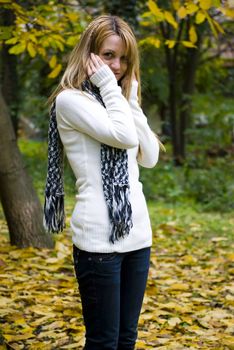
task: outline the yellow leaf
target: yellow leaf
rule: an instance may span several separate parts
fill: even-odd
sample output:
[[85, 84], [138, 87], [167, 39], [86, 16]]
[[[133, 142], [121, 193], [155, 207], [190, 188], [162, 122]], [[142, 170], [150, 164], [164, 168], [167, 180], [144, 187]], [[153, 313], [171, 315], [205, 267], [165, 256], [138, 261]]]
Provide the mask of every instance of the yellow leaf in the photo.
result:
[[224, 29], [222, 27], [217, 21], [213, 19], [213, 23], [216, 28], [217, 31], [223, 34], [225, 33]]
[[35, 336], [34, 334], [30, 333], [21, 335], [11, 334], [3, 334], [4, 338], [8, 341], [10, 342], [13, 341], [18, 341], [25, 340], [30, 338], [34, 338]]
[[43, 332], [44, 331], [48, 330], [52, 330], [57, 329], [57, 328], [62, 329], [62, 328], [64, 325], [64, 321], [60, 320], [61, 321], [55, 321], [49, 324], [42, 327]]
[[43, 57], [47, 56], [46, 55], [46, 50], [42, 47], [38, 47], [38, 49], [37, 49], [39, 54]]
[[30, 56], [33, 57], [37, 56], [36, 55], [36, 51], [33, 44], [30, 42], [27, 44], [27, 51], [28, 51]]
[[31, 34], [30, 32], [28, 37], [32, 42], [37, 43], [37, 37], [36, 39], [35, 35]]
[[160, 304], [159, 302], [158, 306], [159, 308], [168, 310], [172, 311], [174, 310], [180, 313], [193, 313], [193, 309], [192, 309], [191, 305], [181, 306], [177, 303], [173, 302], [168, 302], [170, 303]]
[[218, 242], [227, 241], [228, 240], [227, 237], [221, 237], [223, 236], [219, 237], [214, 237], [210, 240], [213, 242]]
[[178, 24], [171, 13], [168, 11], [164, 11], [165, 20], [170, 24], [176, 29], [178, 28]]
[[18, 38], [14, 37], [12, 38], [11, 38], [5, 41], [6, 44], [16, 44], [18, 42]]
[[50, 68], [53, 68], [51, 69], [55, 68], [55, 67], [57, 63], [57, 57], [54, 55], [53, 55], [50, 60], [49, 63]]
[[222, 7], [218, 9], [226, 16], [232, 18], [234, 18], [234, 8], [224, 8]]
[[173, 327], [177, 326], [176, 325], [181, 323], [182, 322], [180, 318], [178, 317], [173, 317], [168, 320], [168, 324]]
[[58, 64], [48, 76], [48, 77], [52, 79], [57, 77], [59, 74], [62, 68], [62, 65], [60, 64]]
[[180, 5], [180, 0], [172, 0], [172, 4], [173, 8], [177, 11], [179, 9]]
[[9, 53], [12, 54], [18, 55], [19, 54], [25, 51], [26, 47], [26, 43], [24, 42], [22, 42], [10, 48]]
[[153, 0], [149, 0], [147, 4], [151, 12], [157, 15], [158, 11], [160, 11], [158, 7], [154, 1]]
[[0, 307], [6, 306], [8, 304], [12, 304], [12, 302], [11, 298], [3, 297], [1, 295], [0, 300]]
[[182, 19], [186, 17], [187, 15], [187, 11], [185, 7], [183, 5], [182, 8], [181, 6], [177, 12], [178, 17]]
[[188, 14], [192, 14], [196, 12], [199, 8], [197, 5], [191, 2], [190, 4], [189, 2], [186, 6], [186, 9]]
[[206, 16], [204, 12], [202, 11], [198, 11], [196, 15], [195, 21], [197, 23], [195, 24], [199, 24], [203, 23], [206, 18]]
[[173, 48], [175, 46], [176, 42], [175, 40], [166, 40], [165, 43], [165, 45], [167, 45], [169, 49]]
[[145, 26], [146, 27], [151, 25], [151, 22], [147, 21], [141, 21], [140, 24], [141, 26]]
[[172, 5], [175, 10], [178, 10], [180, 6], [180, 0], [172, 0]]
[[194, 256], [190, 255], [185, 255], [181, 260], [180, 265], [183, 266], [193, 266], [197, 264], [197, 260]]
[[204, 10], [208, 10], [212, 5], [212, 1], [210, 0], [200, 0], [200, 5], [199, 3], [200, 7], [201, 8]]
[[189, 38], [192, 43], [196, 43], [198, 38], [197, 39], [197, 35], [196, 30], [194, 25], [192, 25], [189, 30]]
[[72, 12], [68, 13], [66, 15], [69, 19], [72, 23], [73, 22], [77, 21], [78, 17], [78, 13]]
[[139, 41], [139, 45], [143, 45], [146, 44], [151, 45], [157, 48], [161, 47], [160, 46], [160, 42], [161, 43], [159, 39], [154, 37], [148, 37]]
[[[226, 258], [231, 261], [234, 262], [234, 253], [230, 253], [226, 255]], [[233, 291], [234, 293], [234, 290]]]
[[147, 4], [149, 8], [153, 15], [154, 14], [160, 22], [161, 21], [164, 19], [164, 16], [162, 12], [158, 7], [154, 1], [153, 0], [149, 0]]
[[230, 350], [234, 350], [234, 336], [233, 336], [226, 335], [222, 338], [221, 343], [224, 345]]
[[211, 29], [213, 33], [216, 38], [218, 37], [218, 33], [216, 28], [213, 22], [212, 16], [211, 18], [208, 13], [207, 11], [206, 13], [206, 17], [209, 23]]
[[175, 283], [171, 285], [168, 289], [170, 291], [188, 291], [190, 288], [191, 287], [187, 284], [183, 283]]
[[194, 48], [197, 46], [193, 45], [195, 44], [189, 41], [181, 41], [182, 44], [186, 47], [190, 48]]

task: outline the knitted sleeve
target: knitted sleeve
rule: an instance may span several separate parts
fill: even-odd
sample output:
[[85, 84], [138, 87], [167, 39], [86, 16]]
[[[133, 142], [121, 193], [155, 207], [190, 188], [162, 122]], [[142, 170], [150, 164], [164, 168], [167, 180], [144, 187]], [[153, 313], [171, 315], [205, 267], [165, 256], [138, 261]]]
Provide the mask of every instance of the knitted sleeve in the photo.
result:
[[69, 89], [63, 91], [56, 97], [56, 113], [59, 129], [74, 129], [86, 134], [100, 142], [113, 147], [125, 149], [132, 148], [138, 146], [138, 139], [136, 130], [130, 106], [122, 94], [121, 89], [117, 84], [115, 76], [107, 65], [103, 65], [91, 78], [92, 82], [99, 87], [102, 98], [106, 108], [105, 108], [92, 96], [85, 92]]
[[138, 103], [138, 98], [137, 93], [138, 83], [137, 81], [133, 81], [130, 95], [129, 104], [131, 108], [134, 119], [134, 122], [136, 127], [139, 143], [139, 150], [137, 160], [140, 165], [147, 168], [151, 168], [155, 166], [158, 161], [159, 153], [159, 144], [157, 139], [155, 135], [148, 125], [147, 119]]

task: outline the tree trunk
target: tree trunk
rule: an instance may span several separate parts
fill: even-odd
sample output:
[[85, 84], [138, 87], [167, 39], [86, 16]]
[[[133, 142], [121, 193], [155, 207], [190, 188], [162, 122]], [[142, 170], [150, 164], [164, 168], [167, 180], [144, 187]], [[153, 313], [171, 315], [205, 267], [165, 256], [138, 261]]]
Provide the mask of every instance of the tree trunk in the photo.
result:
[[[174, 48], [170, 50], [165, 44], [165, 52], [166, 64], [168, 73], [169, 91], [168, 102], [169, 110], [169, 114], [171, 130], [172, 142], [173, 153], [173, 157], [175, 165], [181, 165], [182, 163], [181, 155], [180, 150], [180, 143], [178, 121], [178, 113], [177, 109], [178, 105], [177, 96], [176, 97], [178, 81], [177, 76], [177, 68], [178, 44], [176, 44]], [[169, 23], [165, 24], [161, 23], [160, 26], [162, 34], [165, 40], [170, 39], [170, 31], [171, 29]], [[177, 41], [179, 42], [183, 28], [183, 22], [181, 22], [179, 30], [177, 36]]]
[[[3, 44], [1, 51], [1, 72], [2, 92], [4, 99], [10, 110], [10, 114], [14, 128], [17, 138], [18, 122], [18, 102], [17, 104], [18, 96], [18, 81], [17, 64], [18, 56], [9, 54], [7, 45]], [[2, 17], [0, 23], [4, 26], [12, 26], [15, 20], [15, 17], [14, 13], [8, 10], [2, 10], [1, 13]]]
[[7, 107], [1, 92], [0, 93], [0, 142], [1, 146], [0, 159], [0, 196], [4, 212], [7, 222], [9, 230], [11, 244], [20, 247], [26, 247], [28, 246], [52, 248], [54, 243], [51, 236], [44, 231], [42, 220], [42, 210], [40, 202], [34, 189], [30, 178], [25, 169], [17, 144], [15, 135]]
[[192, 108], [191, 102], [192, 96], [194, 92], [195, 82], [195, 76], [198, 64], [199, 52], [199, 48], [200, 46], [198, 42], [196, 49], [188, 49], [186, 63], [185, 61], [184, 75], [184, 80], [182, 88], [182, 99], [180, 109], [179, 121], [180, 119], [179, 128], [180, 149], [179, 152], [182, 159], [186, 159], [186, 130], [188, 126], [189, 121], [191, 117], [191, 106]]
[[173, 74], [172, 72], [169, 78], [170, 80], [169, 85], [170, 83], [169, 90], [169, 104], [170, 120], [172, 135], [173, 156], [175, 164], [176, 165], [180, 165], [181, 163], [180, 146], [179, 142], [177, 114], [176, 95], [176, 88], [174, 72]]

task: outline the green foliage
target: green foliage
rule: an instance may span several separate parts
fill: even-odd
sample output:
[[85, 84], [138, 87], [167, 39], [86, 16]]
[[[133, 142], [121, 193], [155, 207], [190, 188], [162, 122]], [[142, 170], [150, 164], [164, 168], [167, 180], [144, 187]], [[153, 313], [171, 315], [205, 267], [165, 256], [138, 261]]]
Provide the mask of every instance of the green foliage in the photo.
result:
[[184, 166], [179, 167], [175, 167], [171, 161], [167, 159], [159, 161], [159, 164], [153, 169], [147, 169], [141, 168], [141, 174], [140, 178], [144, 185], [144, 191], [147, 199], [173, 204], [179, 203], [188, 205], [192, 207], [196, 206], [199, 210], [227, 212], [233, 210], [234, 206], [234, 187], [233, 183], [234, 173], [234, 156], [229, 156], [215, 159], [211, 158], [203, 158], [199, 168], [196, 160], [193, 155]]
[[[46, 180], [47, 170], [47, 157], [48, 147], [47, 142], [37, 141], [31, 141], [21, 138], [17, 141], [21, 152], [26, 166], [28, 170], [28, 172], [32, 179], [35, 187], [42, 202], [44, 198], [44, 193]], [[65, 195], [71, 196], [75, 194], [75, 181], [74, 176], [68, 163], [65, 157], [64, 166], [64, 179]]]
[[[200, 150], [204, 155], [208, 151], [215, 153], [223, 149], [229, 148], [231, 147], [234, 130], [233, 131], [234, 119], [234, 103], [233, 99], [224, 98], [221, 96], [210, 92], [206, 94], [195, 94], [193, 100], [193, 104], [194, 124], [191, 128], [187, 130], [187, 135], [190, 145], [195, 146], [196, 151]], [[203, 139], [203, 143], [199, 141]], [[200, 127], [195, 127], [197, 125]]]
[[185, 169], [185, 175], [184, 191], [186, 195], [194, 199], [197, 203], [201, 203], [203, 205], [203, 209], [208, 210], [229, 211], [234, 209], [234, 187], [233, 180], [234, 174], [233, 167], [234, 163], [233, 159], [229, 158], [222, 158], [216, 160], [213, 164], [201, 169]]
[[144, 40], [140, 42], [140, 53], [141, 61], [142, 83], [142, 92], [144, 97], [151, 103], [166, 103], [168, 96], [169, 92], [167, 71], [165, 66], [162, 66], [162, 57], [163, 53], [161, 49], [158, 49], [153, 46], [149, 46]]

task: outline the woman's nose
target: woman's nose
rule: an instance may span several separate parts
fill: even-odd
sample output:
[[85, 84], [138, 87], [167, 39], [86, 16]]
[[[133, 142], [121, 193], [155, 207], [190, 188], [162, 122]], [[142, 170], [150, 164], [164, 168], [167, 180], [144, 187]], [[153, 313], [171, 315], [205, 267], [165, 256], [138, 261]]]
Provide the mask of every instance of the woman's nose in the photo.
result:
[[116, 70], [120, 68], [120, 59], [119, 58], [115, 58], [111, 63], [111, 67]]

